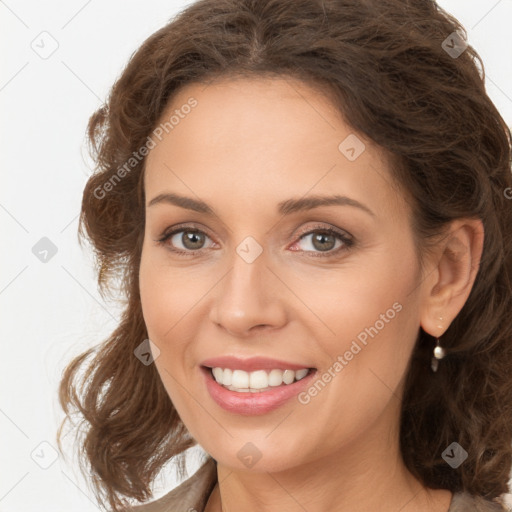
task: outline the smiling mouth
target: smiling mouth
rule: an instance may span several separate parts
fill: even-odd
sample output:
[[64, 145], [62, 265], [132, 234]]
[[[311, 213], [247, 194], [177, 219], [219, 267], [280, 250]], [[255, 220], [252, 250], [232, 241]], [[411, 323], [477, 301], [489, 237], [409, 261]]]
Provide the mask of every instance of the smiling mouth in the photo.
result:
[[281, 387], [285, 387], [301, 380], [317, 370], [314, 368], [304, 368], [296, 370], [286, 369], [262, 369], [249, 372], [238, 369], [215, 367], [212, 368], [203, 366], [209, 371], [212, 377], [218, 384], [231, 391], [240, 392], [249, 392], [256, 393], [268, 391]]

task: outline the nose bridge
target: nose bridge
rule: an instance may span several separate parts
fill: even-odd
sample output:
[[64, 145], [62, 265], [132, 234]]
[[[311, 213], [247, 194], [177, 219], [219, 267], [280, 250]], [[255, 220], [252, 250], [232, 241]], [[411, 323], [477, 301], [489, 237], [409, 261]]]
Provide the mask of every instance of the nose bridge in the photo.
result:
[[271, 326], [275, 327], [284, 321], [285, 316], [283, 304], [275, 292], [275, 283], [271, 281], [276, 279], [272, 272], [267, 268], [268, 263], [267, 252], [255, 238], [248, 236], [241, 241], [235, 248], [230, 260], [231, 269], [219, 285], [211, 312], [211, 320], [233, 334], [244, 335], [254, 326]]

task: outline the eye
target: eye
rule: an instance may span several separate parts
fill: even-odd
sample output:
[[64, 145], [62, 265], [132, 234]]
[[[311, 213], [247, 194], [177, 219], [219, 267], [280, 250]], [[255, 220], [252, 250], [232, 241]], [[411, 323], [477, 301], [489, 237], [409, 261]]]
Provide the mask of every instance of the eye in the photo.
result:
[[194, 255], [202, 250], [206, 239], [211, 239], [202, 230], [189, 226], [176, 227], [176, 228], [169, 232], [165, 232], [160, 238], [156, 240], [159, 244], [164, 245], [174, 252], [181, 255]]
[[303, 245], [301, 251], [313, 254], [307, 254], [314, 257], [326, 257], [335, 255], [342, 251], [347, 250], [354, 245], [354, 239], [346, 233], [330, 227], [320, 226], [316, 226], [300, 236], [300, 240], [293, 245], [291, 251], [294, 247], [303, 241], [307, 241]]
[[[319, 257], [327, 257], [335, 255], [342, 251], [347, 250], [355, 244], [354, 240], [349, 234], [326, 225], [319, 225], [309, 229], [307, 232], [300, 234], [299, 241], [294, 244], [291, 249], [292, 251], [308, 253], [308, 256]], [[180, 255], [191, 256], [195, 255], [204, 249], [206, 239], [212, 240], [205, 232], [193, 226], [177, 226], [170, 231], [165, 231], [160, 238], [156, 240], [157, 243], [164, 246], [173, 252]], [[309, 242], [305, 243], [301, 249], [297, 249], [293, 248], [306, 239], [311, 238]]]

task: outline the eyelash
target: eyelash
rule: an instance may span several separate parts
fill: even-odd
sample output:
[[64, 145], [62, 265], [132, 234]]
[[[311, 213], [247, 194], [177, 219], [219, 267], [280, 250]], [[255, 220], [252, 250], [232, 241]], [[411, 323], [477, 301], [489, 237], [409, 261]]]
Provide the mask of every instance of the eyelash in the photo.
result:
[[[306, 253], [311, 257], [333, 257], [339, 253], [351, 249], [355, 243], [353, 238], [333, 228], [322, 225], [312, 227], [305, 232], [298, 235], [298, 241], [306, 236], [317, 233], [332, 235], [342, 241], [343, 245], [334, 250], [324, 252], [304, 251], [296, 251]], [[162, 236], [154, 241], [161, 245], [165, 246], [175, 254], [192, 257], [205, 249], [183, 251], [171, 247], [166, 242], [174, 235], [181, 232], [190, 232], [203, 234], [210, 238], [205, 232], [191, 225], [179, 225], [169, 232], [164, 232]]]

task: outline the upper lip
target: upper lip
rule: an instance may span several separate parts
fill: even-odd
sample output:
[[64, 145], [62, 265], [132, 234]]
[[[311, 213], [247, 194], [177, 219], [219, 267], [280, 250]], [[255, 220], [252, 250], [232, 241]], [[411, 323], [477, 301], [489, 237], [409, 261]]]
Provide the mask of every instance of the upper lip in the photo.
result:
[[307, 364], [297, 364], [286, 361], [257, 356], [243, 359], [233, 356], [226, 355], [207, 359], [201, 362], [202, 366], [213, 368], [217, 367], [243, 370], [248, 372], [263, 369], [286, 369], [297, 370], [305, 368], [313, 368]]

